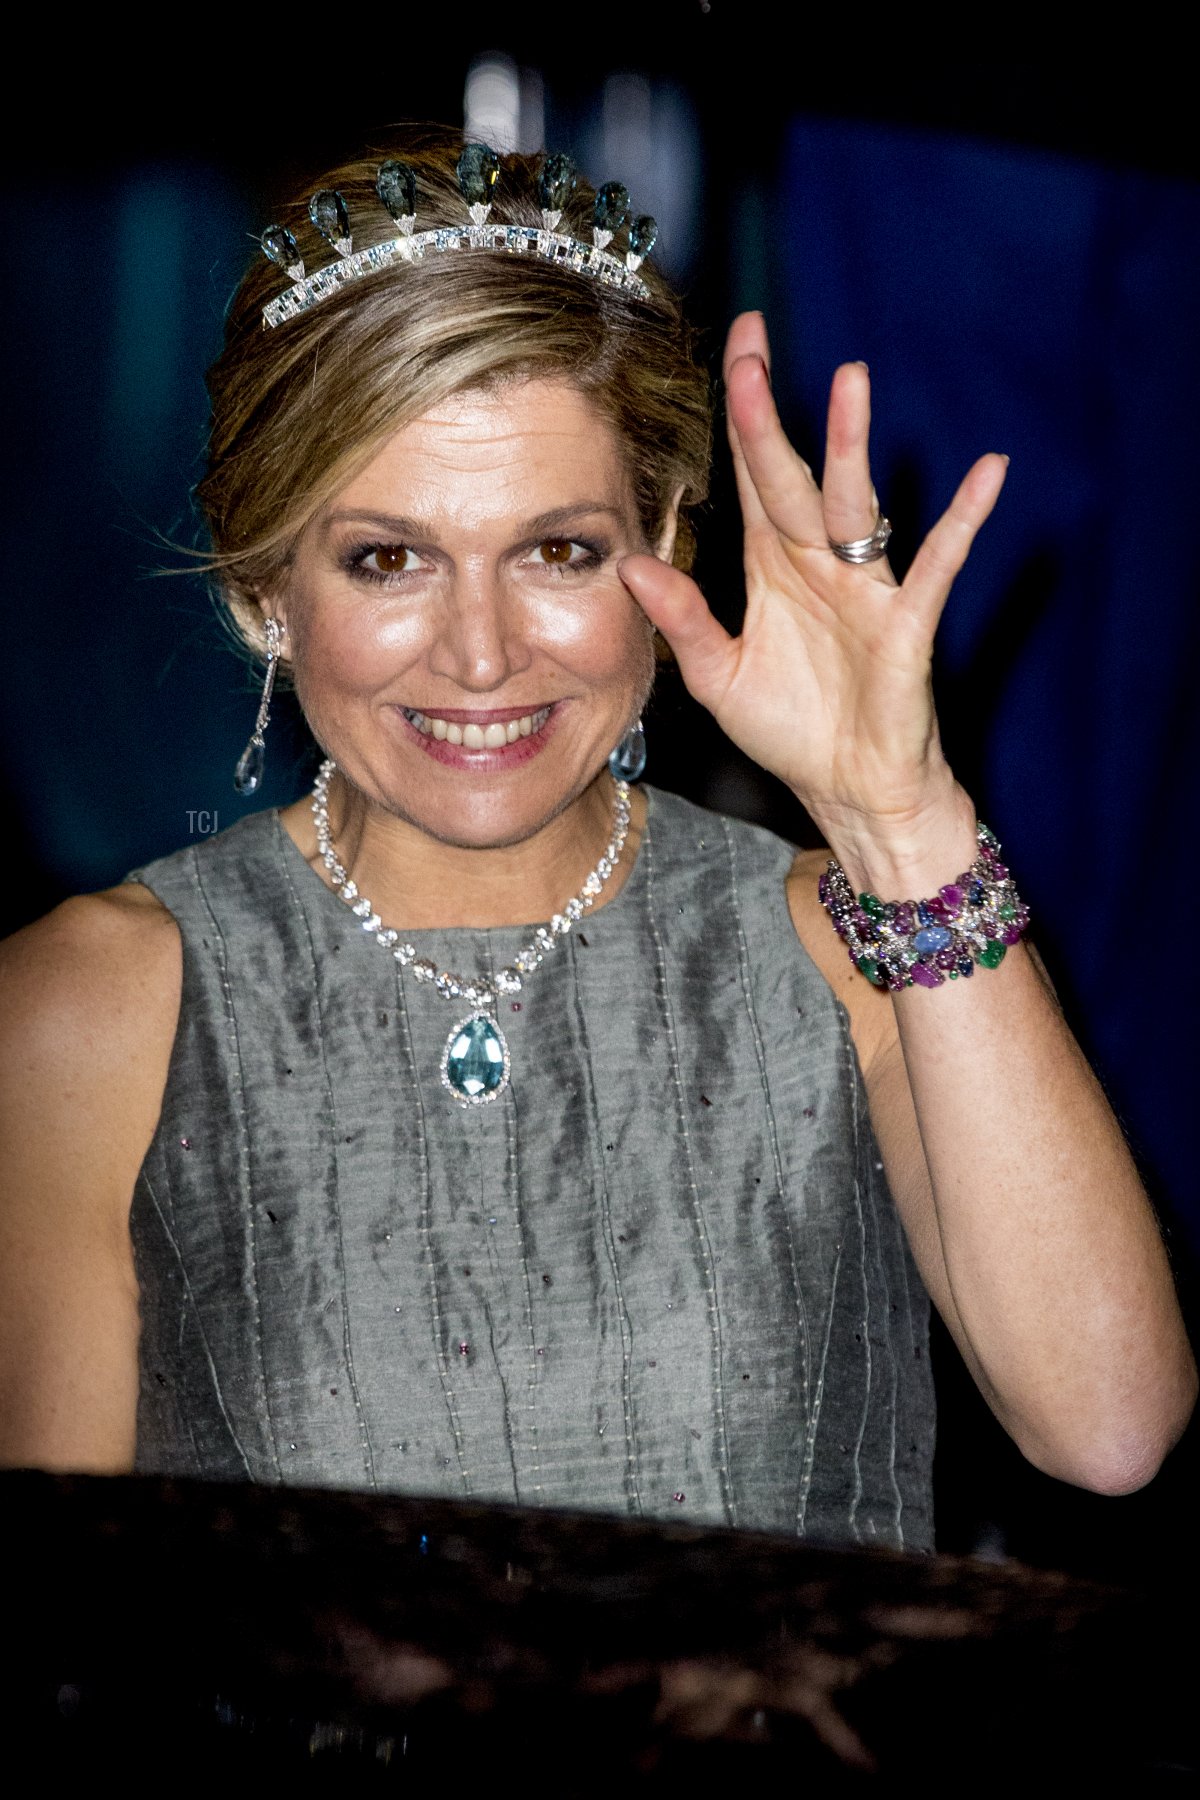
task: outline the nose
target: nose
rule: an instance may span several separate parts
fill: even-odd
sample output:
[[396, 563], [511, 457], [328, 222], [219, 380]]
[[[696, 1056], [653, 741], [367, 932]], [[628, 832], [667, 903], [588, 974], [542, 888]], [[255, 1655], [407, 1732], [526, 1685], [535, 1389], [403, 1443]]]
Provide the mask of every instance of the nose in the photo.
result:
[[527, 622], [519, 597], [509, 591], [499, 574], [476, 569], [459, 571], [439, 615], [429, 654], [430, 670], [466, 691], [479, 693], [499, 691], [511, 677], [529, 668], [533, 657]]

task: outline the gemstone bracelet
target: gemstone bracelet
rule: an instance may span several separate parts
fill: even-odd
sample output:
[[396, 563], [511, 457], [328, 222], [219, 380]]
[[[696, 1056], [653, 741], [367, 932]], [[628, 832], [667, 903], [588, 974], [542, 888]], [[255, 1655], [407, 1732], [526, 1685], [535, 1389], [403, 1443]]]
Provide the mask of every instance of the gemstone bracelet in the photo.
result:
[[819, 880], [819, 896], [857, 969], [876, 986], [895, 991], [915, 984], [934, 989], [948, 978], [972, 977], [976, 963], [993, 970], [1025, 932], [1030, 916], [1001, 858], [999, 841], [981, 821], [975, 825], [980, 852], [969, 869], [928, 899], [885, 902], [868, 891], [855, 897], [842, 865], [833, 858]]

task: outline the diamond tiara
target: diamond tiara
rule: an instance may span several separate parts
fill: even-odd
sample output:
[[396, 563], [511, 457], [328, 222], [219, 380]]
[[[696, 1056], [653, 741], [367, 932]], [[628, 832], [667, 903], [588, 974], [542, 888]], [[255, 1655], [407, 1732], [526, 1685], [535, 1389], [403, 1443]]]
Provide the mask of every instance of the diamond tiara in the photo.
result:
[[[319, 234], [337, 253], [337, 261], [308, 275], [293, 233], [279, 224], [268, 227], [259, 241], [266, 256], [291, 277], [294, 284], [263, 307], [263, 328], [273, 328], [329, 298], [347, 284], [386, 268], [423, 260], [428, 254], [467, 249], [494, 250], [536, 258], [581, 274], [647, 301], [652, 291], [636, 272], [657, 240], [658, 226], [648, 215], [629, 220], [630, 200], [627, 189], [618, 182], [607, 182], [596, 192], [591, 245], [557, 230], [561, 217], [577, 185], [577, 172], [570, 158], [559, 153], [545, 157], [536, 182], [543, 226], [488, 224], [492, 195], [500, 170], [499, 156], [486, 144], [467, 144], [458, 159], [456, 174], [470, 223], [416, 232], [416, 175], [407, 164], [392, 159], [380, 165], [375, 186], [380, 201], [398, 228], [398, 236], [355, 252], [347, 206], [339, 192], [326, 188], [311, 196], [308, 216]], [[614, 235], [628, 222], [628, 248], [622, 256], [608, 251]]]

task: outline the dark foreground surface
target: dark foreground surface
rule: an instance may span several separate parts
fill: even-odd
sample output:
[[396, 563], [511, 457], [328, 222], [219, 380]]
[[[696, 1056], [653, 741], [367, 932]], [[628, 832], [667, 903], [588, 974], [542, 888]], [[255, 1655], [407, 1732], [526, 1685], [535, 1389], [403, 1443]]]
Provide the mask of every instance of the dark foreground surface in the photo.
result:
[[1199, 1767], [1189, 1626], [1195, 1590], [1183, 1579], [1168, 1593], [1121, 1589], [1011, 1565], [817, 1549], [789, 1540], [565, 1514], [294, 1490], [0, 1474], [6, 1577], [0, 1624], [0, 1713], [6, 1769], [35, 1757], [40, 1779], [105, 1772], [140, 1787], [216, 1778], [292, 1781], [301, 1791], [433, 1793], [468, 1778], [572, 1796], [686, 1781], [693, 1793], [771, 1781], [833, 1794], [905, 1776], [930, 1788], [1065, 1776], [1137, 1780], [1137, 1792], [1190, 1790]]

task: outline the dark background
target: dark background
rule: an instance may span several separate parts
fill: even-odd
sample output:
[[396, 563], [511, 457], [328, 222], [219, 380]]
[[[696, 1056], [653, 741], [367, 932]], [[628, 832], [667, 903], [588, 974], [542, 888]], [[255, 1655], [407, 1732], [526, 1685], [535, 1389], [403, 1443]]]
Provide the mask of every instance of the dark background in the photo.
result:
[[[545, 145], [574, 153], [591, 180], [621, 179], [664, 226], [659, 258], [688, 294], [715, 372], [729, 319], [747, 305], [766, 312], [784, 421], [818, 468], [825, 393], [836, 362], [863, 356], [873, 368], [875, 469], [901, 570], [975, 455], [996, 448], [1013, 457], [1008, 486], [950, 602], [938, 642], [937, 693], [949, 758], [1000, 838], [1034, 914], [1034, 937], [1131, 1140], [1163, 1222], [1190, 1313], [1199, 1243], [1190, 1047], [1175, 1021], [1194, 974], [1192, 899], [1197, 452], [1192, 418], [1200, 356], [1193, 321], [1200, 219], [1194, 104], [1183, 68], [1138, 72], [1005, 57], [938, 62], [860, 31], [852, 44], [816, 46], [775, 8], [680, 4], [448, 16], [444, 29], [400, 11], [260, 39], [223, 19], [61, 47], [35, 140], [18, 133], [4, 203], [5, 624], [8, 652], [0, 819], [11, 851], [2, 930], [242, 815], [230, 773], [254, 719], [254, 684], [225, 645], [203, 583], [179, 571], [200, 539], [188, 492], [203, 466], [204, 369], [219, 344], [223, 308], [278, 201], [406, 116], [461, 122], [465, 91], [519, 94], [521, 131], [535, 128], [540, 86]], [[1007, 1443], [939, 1334], [939, 1544], [1111, 1573], [1142, 1571], [1183, 1554], [1196, 1492], [1191, 1439], [1144, 1494], [1103, 1501], [1038, 1475]], [[651, 781], [812, 843], [812, 827], [779, 788], [735, 752], [668, 671], [647, 714]], [[741, 604], [738, 520], [727, 462], [719, 456], [697, 572], [716, 610], [735, 628]], [[314, 768], [302, 727], [284, 698], [271, 725], [265, 806], [303, 792]]]

